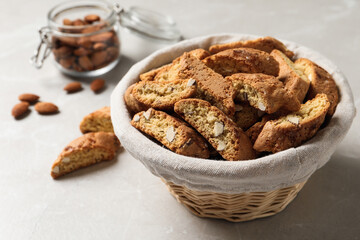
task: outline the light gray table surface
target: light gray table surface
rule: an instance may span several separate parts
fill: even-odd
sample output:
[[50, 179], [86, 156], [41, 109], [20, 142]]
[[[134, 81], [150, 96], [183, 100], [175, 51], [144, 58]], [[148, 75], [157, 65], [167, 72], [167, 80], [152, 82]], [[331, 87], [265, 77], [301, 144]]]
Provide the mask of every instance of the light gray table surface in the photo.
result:
[[[107, 80], [107, 88], [102, 94], [94, 95], [89, 88], [90, 79], [81, 79], [85, 89], [79, 93], [68, 95], [61, 89], [74, 79], [61, 74], [49, 58], [41, 70], [34, 69], [28, 61], [39, 41], [37, 29], [46, 24], [46, 12], [59, 1], [37, 0], [33, 1], [17, 0], [8, 1], [2, 0], [0, 4], [0, 120], [1, 124], [0, 139], [0, 239], [302, 239], [360, 239], [360, 118], [358, 114], [348, 134], [328, 163], [313, 175], [294, 201], [282, 212], [275, 216], [243, 223], [231, 223], [221, 220], [201, 219], [191, 214], [170, 195], [162, 182], [124, 150], [119, 153], [115, 161], [100, 164], [81, 170], [55, 181], [49, 176], [51, 165], [66, 144], [81, 135], [78, 126], [84, 115], [110, 103], [110, 94], [117, 83], [132, 65], [148, 54], [143, 46], [137, 46], [135, 42], [123, 42], [123, 55], [118, 67], [102, 77]], [[120, 2], [125, 6], [141, 6], [174, 16], [185, 38], [226, 32], [268, 35], [296, 42], [316, 50], [338, 65], [347, 77], [353, 91], [356, 107], [360, 108], [360, 13], [360, 0], [326, 1], [244, 1], [195, 1], [125, 0]], [[34, 110], [24, 119], [15, 122], [10, 113], [13, 106], [18, 102], [17, 96], [24, 92], [32, 92], [41, 96], [41, 100], [53, 102], [59, 106], [61, 113], [51, 116], [40, 116]]]

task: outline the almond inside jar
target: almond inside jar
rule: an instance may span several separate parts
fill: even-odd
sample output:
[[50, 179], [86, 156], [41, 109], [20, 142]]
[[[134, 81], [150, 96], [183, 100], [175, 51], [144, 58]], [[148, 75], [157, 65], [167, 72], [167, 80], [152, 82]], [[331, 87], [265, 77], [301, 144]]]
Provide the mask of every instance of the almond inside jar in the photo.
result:
[[102, 20], [100, 16], [93, 14], [89, 14], [80, 19], [81, 18], [74, 19], [64, 18], [62, 22], [64, 27], [59, 28], [60, 33], [64, 33], [64, 36], [60, 36], [56, 35], [52, 36], [52, 49], [56, 62], [58, 63], [64, 68], [71, 71], [82, 72], [97, 70], [106, 66], [118, 59], [119, 55], [119, 48], [120, 44], [115, 27], [111, 27], [106, 21]]

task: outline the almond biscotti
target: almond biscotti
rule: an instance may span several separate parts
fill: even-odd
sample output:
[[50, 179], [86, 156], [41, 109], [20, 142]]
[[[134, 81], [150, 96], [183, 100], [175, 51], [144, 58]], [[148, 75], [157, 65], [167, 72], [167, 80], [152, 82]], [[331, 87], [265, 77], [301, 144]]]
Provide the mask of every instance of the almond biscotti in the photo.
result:
[[197, 89], [197, 97], [204, 99], [208, 101], [212, 104], [220, 109], [230, 116], [233, 116], [235, 111], [233, 97], [234, 91], [232, 85], [227, 81], [219, 74], [215, 72], [211, 69], [207, 67], [204, 63], [192, 55], [188, 53], [184, 53], [182, 56], [174, 60], [171, 67], [167, 73], [166, 77], [160, 81], [171, 81], [177, 79], [194, 79]]
[[[164, 78], [166, 78], [167, 72], [170, 69], [171, 65], [172, 64], [168, 64], [152, 70], [148, 72], [144, 73], [139, 76], [141, 81], [147, 81], [160, 80]], [[203, 49], [196, 49], [191, 51], [188, 53], [200, 60], [201, 60], [209, 56], [210, 54], [209, 52]]]
[[[304, 100], [310, 85], [310, 81], [304, 73], [304, 72], [297, 68], [296, 66], [285, 54], [278, 50], [272, 50], [271, 55], [278, 61], [280, 68], [279, 75], [279, 79], [283, 81], [284, 84], [287, 91], [294, 96], [293, 100], [289, 101], [289, 104], [292, 103], [299, 106]], [[289, 106], [289, 110], [293, 110], [292, 106]]]
[[135, 115], [134, 116], [131, 122], [132, 126], [156, 139], [158, 141], [171, 150], [179, 154], [187, 156], [203, 158], [209, 158], [209, 150], [206, 143], [204, 139], [184, 122], [179, 119], [175, 118], [164, 112], [155, 110], [151, 108], [145, 112], [141, 112]]
[[151, 107], [156, 109], [165, 110], [172, 110], [175, 103], [176, 102], [182, 99], [189, 98], [196, 94], [196, 87], [194, 79], [191, 78], [187, 80], [161, 81], [162, 82], [154, 81], [142, 81], [136, 84], [133, 89], [132, 93], [135, 99], [147, 107]]
[[120, 143], [114, 133], [100, 132], [96, 132], [94, 133], [88, 133], [76, 139], [66, 146], [52, 166], [51, 175], [53, 178], [57, 178], [61, 176], [76, 170], [82, 168], [92, 165], [99, 162], [104, 161], [112, 160], [120, 147]]
[[254, 159], [255, 157], [255, 151], [253, 150], [251, 142], [241, 129], [237, 127], [235, 123], [220, 110], [204, 100], [196, 99], [185, 99], [176, 103], [174, 108], [175, 112], [191, 125], [217, 150], [224, 159], [231, 161]]
[[251, 106], [270, 114], [275, 112], [288, 103], [288, 94], [284, 88], [283, 83], [276, 78], [272, 76], [263, 74], [257, 74], [238, 73], [225, 78], [232, 83], [235, 93], [235, 99], [241, 101], [248, 101]]
[[143, 111], [148, 109], [148, 107], [144, 105], [144, 104], [140, 102], [133, 96], [132, 92], [136, 84], [131, 84], [133, 85], [129, 86], [125, 92], [124, 96], [124, 100], [128, 110], [131, 114], [134, 114], [138, 112]]
[[261, 152], [270, 152], [274, 153], [285, 150], [292, 147], [296, 147], [314, 136], [322, 124], [329, 109], [330, 103], [326, 95], [327, 94], [318, 94], [316, 97], [302, 105], [299, 111], [289, 114], [274, 120], [267, 121], [258, 137], [257, 138], [254, 144], [254, 150]]
[[210, 56], [204, 59], [203, 62], [209, 67], [215, 71], [223, 76], [228, 76], [237, 73], [261, 73], [270, 75], [277, 76], [279, 71], [279, 64], [275, 60], [269, 53], [255, 49], [249, 48], [237, 48], [235, 49], [229, 49]]
[[339, 100], [339, 92], [335, 82], [331, 75], [325, 70], [310, 60], [308, 59], [302, 58], [295, 61], [295, 66], [303, 71], [307, 76], [310, 81], [310, 87], [307, 96], [308, 99], [312, 99], [318, 94], [322, 93], [326, 94], [328, 98], [330, 103], [330, 107], [328, 112], [328, 116], [332, 116], [334, 113]]
[[284, 44], [278, 40], [274, 38], [267, 36], [268, 37], [264, 37], [252, 40], [243, 41], [231, 42], [232, 43], [219, 44], [211, 46], [209, 50], [211, 54], [215, 54], [222, 51], [229, 49], [240, 48], [251, 48], [260, 50], [269, 53], [271, 53], [272, 50], [277, 49], [283, 52], [287, 57], [291, 58], [295, 55], [292, 51], [288, 50]]
[[113, 127], [111, 120], [110, 107], [107, 106], [97, 110], [96, 111], [85, 116], [80, 124], [80, 131], [85, 134], [85, 133], [92, 132], [114, 132]]

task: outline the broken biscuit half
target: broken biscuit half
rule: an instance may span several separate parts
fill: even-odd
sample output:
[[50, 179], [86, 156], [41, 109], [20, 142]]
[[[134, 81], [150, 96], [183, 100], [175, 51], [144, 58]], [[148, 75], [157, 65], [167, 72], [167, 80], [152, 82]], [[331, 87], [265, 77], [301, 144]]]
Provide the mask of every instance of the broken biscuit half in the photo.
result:
[[120, 147], [120, 143], [114, 133], [100, 132], [96, 132], [94, 133], [88, 133], [74, 140], [66, 146], [52, 166], [51, 175], [54, 179], [66, 174], [74, 171], [78, 169], [86, 167], [103, 161], [108, 161], [114, 159], [116, 153]]
[[110, 107], [106, 106], [93, 112], [85, 116], [80, 124], [80, 131], [84, 134], [90, 132], [114, 132], [112, 123], [111, 118]]

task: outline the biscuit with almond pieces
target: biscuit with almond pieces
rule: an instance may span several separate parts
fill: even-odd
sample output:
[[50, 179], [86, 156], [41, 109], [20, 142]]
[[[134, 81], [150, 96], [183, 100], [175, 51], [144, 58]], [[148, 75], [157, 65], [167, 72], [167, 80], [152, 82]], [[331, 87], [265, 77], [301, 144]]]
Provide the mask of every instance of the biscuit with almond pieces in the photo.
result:
[[133, 88], [132, 93], [135, 99], [147, 107], [151, 107], [156, 109], [165, 110], [172, 110], [175, 103], [176, 102], [182, 99], [189, 98], [196, 94], [196, 83], [194, 79], [180, 80], [168, 81], [142, 81], [136, 84]]
[[141, 112], [136, 114], [131, 121], [131, 125], [150, 136], [154, 138], [168, 148], [176, 153], [187, 156], [202, 158], [209, 158], [209, 150], [207, 146], [206, 142], [198, 133], [188, 126], [185, 122], [166, 113], [149, 108], [146, 112]]
[[295, 61], [295, 66], [303, 71], [310, 81], [310, 87], [307, 95], [307, 99], [312, 99], [318, 94], [322, 93], [326, 94], [330, 102], [330, 107], [328, 112], [328, 116], [332, 116], [334, 113], [339, 100], [339, 92], [335, 81], [331, 75], [324, 69], [310, 60], [308, 59], [302, 58]]
[[248, 48], [238, 48], [234, 49], [229, 49], [210, 56], [204, 59], [203, 61], [207, 66], [223, 76], [229, 76], [236, 73], [261, 73], [269, 75], [277, 76], [279, 71], [279, 65], [277, 61], [268, 53], [256, 49]]
[[[141, 81], [152, 81], [157, 79], [158, 80], [162, 79], [166, 79], [166, 77], [162, 75], [166, 75], [171, 66], [171, 64], [168, 64], [152, 70], [144, 73], [139, 76]], [[200, 60], [201, 60], [209, 56], [211, 54], [207, 51], [201, 48], [190, 51], [189, 53]]]
[[111, 118], [110, 107], [106, 106], [93, 112], [85, 116], [80, 124], [80, 131], [84, 134], [90, 132], [114, 132], [113, 127], [111, 120]]
[[[283, 83], [276, 78], [272, 76], [263, 74], [257, 74], [238, 73], [225, 78], [232, 83], [235, 93], [235, 100], [244, 101], [248, 101], [251, 106], [265, 112], [269, 114], [276, 112], [286, 104], [287, 104], [289, 97], [284, 87]], [[293, 110], [299, 110], [297, 108]]]
[[149, 109], [145, 105], [140, 102], [133, 96], [132, 92], [136, 84], [136, 83], [128, 87], [124, 95], [124, 100], [128, 110], [131, 114], [133, 114]]
[[260, 50], [269, 53], [271, 53], [272, 50], [277, 49], [283, 52], [287, 57], [292, 58], [295, 54], [287, 48], [282, 42], [272, 37], [266, 36], [268, 37], [263, 37], [252, 40], [240, 41], [221, 44], [218, 44], [211, 46], [209, 50], [211, 54], [215, 54], [222, 51], [229, 49], [238, 48], [252, 48]]
[[254, 159], [255, 157], [255, 152], [249, 139], [241, 129], [237, 127], [235, 123], [223, 112], [206, 101], [198, 99], [186, 99], [180, 101], [175, 104], [174, 110], [178, 114], [187, 122], [197, 130], [220, 154], [225, 159], [231, 161]]
[[289, 104], [288, 110], [293, 111], [295, 106], [300, 107], [300, 104], [302, 104], [308, 91], [310, 84], [309, 80], [302, 70], [297, 67], [285, 54], [278, 50], [272, 50], [271, 55], [278, 61], [280, 69], [278, 79], [282, 80], [288, 93], [293, 95], [293, 100], [290, 100], [288, 106]]
[[330, 103], [326, 95], [327, 94], [318, 94], [316, 97], [302, 105], [299, 111], [286, 115], [274, 120], [267, 121], [264, 126], [261, 132], [254, 143], [254, 150], [261, 152], [270, 152], [274, 153], [288, 149], [293, 147], [297, 147], [314, 136], [322, 124], [329, 109]]
[[120, 143], [114, 133], [98, 132], [93, 133], [88, 133], [74, 140], [66, 146], [52, 166], [51, 175], [54, 179], [66, 174], [74, 171], [78, 169], [86, 167], [103, 161], [108, 161], [114, 159], [116, 153], [120, 147]]

